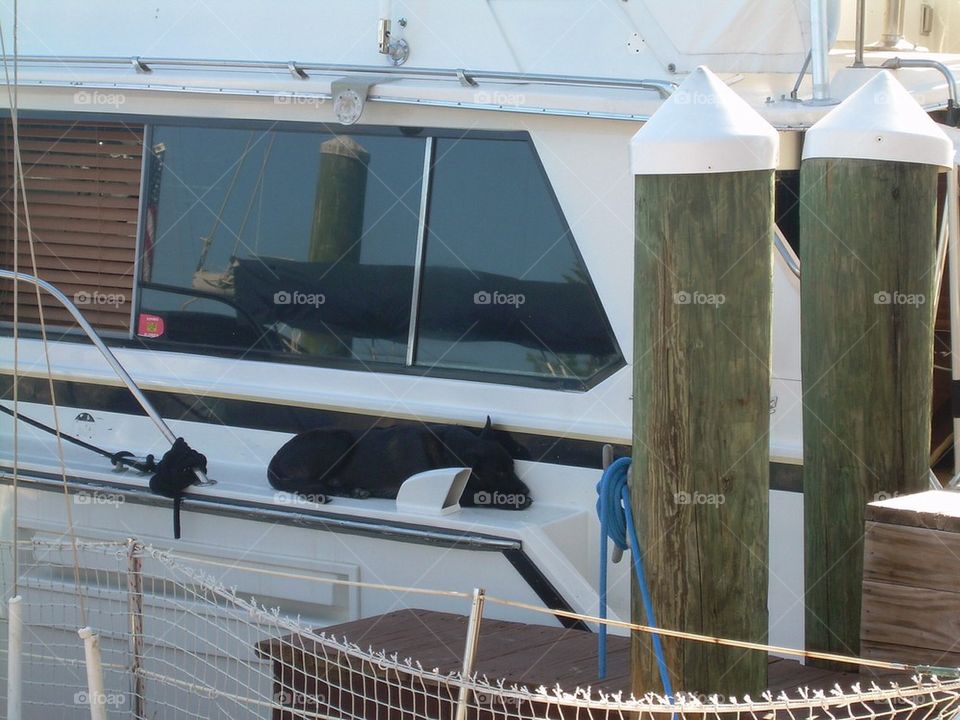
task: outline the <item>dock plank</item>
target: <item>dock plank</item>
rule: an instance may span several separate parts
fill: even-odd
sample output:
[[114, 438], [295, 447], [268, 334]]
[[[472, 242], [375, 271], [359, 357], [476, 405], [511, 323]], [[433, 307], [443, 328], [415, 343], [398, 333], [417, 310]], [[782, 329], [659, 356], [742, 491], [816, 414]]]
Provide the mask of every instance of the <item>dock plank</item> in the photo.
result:
[[[883, 582], [863, 581], [864, 602], [862, 618], [863, 638], [873, 642], [905, 647], [924, 648], [935, 651], [960, 652], [960, 615], [957, 611], [960, 606], [960, 594]], [[915, 612], [916, 608], [922, 608], [922, 612]]]
[[866, 526], [866, 537], [864, 565], [864, 580], [901, 584], [906, 586], [960, 593], [960, 574], [957, 570], [960, 556], [960, 533], [903, 525], [867, 521]]

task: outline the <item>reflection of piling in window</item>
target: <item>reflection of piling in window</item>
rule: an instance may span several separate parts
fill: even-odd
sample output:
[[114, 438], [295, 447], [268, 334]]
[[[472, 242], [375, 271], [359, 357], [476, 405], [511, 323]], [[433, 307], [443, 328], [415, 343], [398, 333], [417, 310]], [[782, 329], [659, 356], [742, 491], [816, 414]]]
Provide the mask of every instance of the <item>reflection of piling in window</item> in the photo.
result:
[[[363, 229], [363, 216], [369, 154], [362, 146], [349, 136], [337, 136], [321, 144], [320, 153], [320, 168], [308, 258], [312, 262], [325, 262], [334, 265], [342, 263], [359, 264]], [[303, 334], [301, 343], [308, 353], [329, 356], [350, 356], [352, 337], [311, 331]]]

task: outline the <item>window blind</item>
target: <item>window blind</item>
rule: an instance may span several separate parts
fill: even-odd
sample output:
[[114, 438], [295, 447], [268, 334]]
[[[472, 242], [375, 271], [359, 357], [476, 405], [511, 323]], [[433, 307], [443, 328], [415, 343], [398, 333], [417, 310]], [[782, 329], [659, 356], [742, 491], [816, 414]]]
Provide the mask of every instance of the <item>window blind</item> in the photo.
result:
[[[144, 128], [120, 123], [21, 119], [19, 125], [20, 147], [37, 262], [37, 274], [73, 299], [93, 326], [101, 330], [128, 331], [130, 324], [130, 305], [133, 300], [134, 274]], [[0, 189], [0, 263], [6, 268], [13, 268], [14, 161], [12, 123], [5, 119], [0, 126]], [[39, 323], [35, 291], [31, 286], [20, 285], [20, 322]], [[20, 272], [33, 273], [21, 197], [18, 251]], [[72, 325], [72, 320], [59, 303], [44, 295], [45, 320], [54, 325]], [[0, 283], [0, 320], [13, 320], [11, 282]]]

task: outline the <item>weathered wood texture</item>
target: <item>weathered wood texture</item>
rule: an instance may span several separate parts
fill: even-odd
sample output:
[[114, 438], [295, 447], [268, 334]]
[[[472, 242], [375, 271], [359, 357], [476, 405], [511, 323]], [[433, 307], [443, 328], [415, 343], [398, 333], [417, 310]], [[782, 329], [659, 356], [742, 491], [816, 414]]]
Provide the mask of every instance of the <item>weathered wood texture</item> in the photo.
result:
[[960, 534], [956, 533], [867, 521], [866, 526], [866, 540], [864, 556], [864, 581], [891, 583], [960, 594]]
[[866, 524], [861, 635], [863, 655], [868, 658], [910, 663], [960, 667], [960, 494], [947, 491], [930, 491], [870, 504], [867, 509], [867, 517], [883, 517], [883, 522], [868, 520]]
[[[307, 710], [336, 717], [351, 715], [388, 720], [412, 717], [414, 708], [429, 717], [452, 718], [456, 697], [446, 689], [376, 667], [376, 678], [361, 673], [358, 662], [332, 652], [327, 655], [310, 638], [294, 635], [265, 639], [257, 644], [257, 654], [274, 662], [275, 694], [290, 710], [274, 710], [273, 720], [295, 720], [316, 716], [296, 712]], [[558, 684], [568, 692], [578, 687], [607, 692], [623, 692], [626, 698], [630, 693], [629, 638], [617, 636], [608, 637], [608, 675], [604, 681], [597, 680], [596, 634], [583, 631], [489, 619], [482, 620], [475, 671], [493, 680], [504, 680], [507, 687], [517, 684], [533, 690], [542, 685], [551, 688]], [[417, 609], [399, 611], [325, 628], [329, 635], [420, 662], [424, 668], [438, 668], [443, 673], [457, 672], [462, 666], [462, 655], [468, 618], [459, 615]], [[769, 669], [770, 689], [775, 694], [803, 687], [813, 690], [829, 689], [838, 683], [846, 689], [860, 677], [805, 667], [794, 661], [762, 656]], [[468, 716], [477, 720], [497, 720], [520, 708], [499, 703], [494, 697], [486, 696], [477, 702], [490, 710], [472, 710]], [[535, 703], [521, 708], [528, 714], [546, 718], [584, 718], [585, 711]], [[613, 710], [608, 713], [593, 711], [590, 718], [622, 719], [622, 713]], [[377, 704], [377, 700], [391, 699], [391, 711]]]
[[926, 486], [929, 456], [932, 359], [932, 301], [934, 285], [937, 168], [925, 165], [857, 160], [811, 159], [801, 167], [802, 350], [806, 587], [806, 648], [852, 655], [859, 654], [863, 555], [864, 507], [879, 497], [921, 490]]
[[862, 633], [874, 641], [903, 646], [910, 646], [950, 651], [960, 649], [960, 594], [882, 582], [865, 581], [863, 585], [863, 618]]
[[[769, 170], [696, 176], [637, 176], [636, 183], [634, 394], [633, 506], [657, 622], [662, 627], [763, 643], [767, 636], [769, 417], [771, 270], [770, 234], [772, 225], [773, 175]], [[667, 639], [663, 643], [674, 689], [698, 693], [755, 694], [767, 686], [767, 661], [762, 653]], [[633, 641], [634, 692], [662, 691], [650, 637], [638, 635]], [[633, 586], [633, 620], [646, 622], [637, 586]]]

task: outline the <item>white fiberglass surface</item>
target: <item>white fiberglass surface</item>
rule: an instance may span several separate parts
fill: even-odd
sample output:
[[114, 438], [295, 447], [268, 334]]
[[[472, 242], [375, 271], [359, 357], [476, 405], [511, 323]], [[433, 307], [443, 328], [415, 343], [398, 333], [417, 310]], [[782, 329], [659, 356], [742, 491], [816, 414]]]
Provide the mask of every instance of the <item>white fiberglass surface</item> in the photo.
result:
[[[209, 488], [191, 488], [191, 493], [205, 498], [255, 503], [289, 511], [318, 510], [336, 515], [406, 523], [519, 539], [531, 558], [580, 612], [595, 613], [599, 547], [593, 488], [600, 471], [518, 462], [518, 470], [540, 502], [521, 512], [470, 508], [442, 517], [426, 517], [399, 513], [393, 500], [334, 498], [330, 504], [319, 505], [273, 490], [266, 481], [264, 468], [275, 450], [290, 436], [284, 434], [225, 428], [194, 423], [173, 422], [173, 429], [209, 456], [209, 475], [219, 483]], [[770, 635], [773, 645], [802, 646], [802, 496], [796, 493], [772, 491], [770, 497], [771, 528], [770, 551]], [[94, 413], [99, 429], [89, 440], [113, 449], [129, 449], [139, 454], [164, 452], [165, 444], [148, 420], [110, 413]], [[112, 517], [91, 518], [88, 526], [93, 532], [137, 533], [148, 515], [160, 538], [169, 533], [169, 510], [115, 502]], [[143, 488], [149, 477], [129, 471], [120, 474], [110, 470], [108, 461], [67, 443], [64, 452], [69, 475]], [[54, 475], [60, 472], [55, 438], [31, 428], [20, 429], [20, 465], [26, 477], [33, 471]], [[629, 565], [624, 561], [610, 570], [610, 617], [629, 617]], [[53, 422], [49, 408], [26, 404], [20, 410], [43, 422]], [[75, 410], [64, 409], [61, 414], [63, 429], [75, 432]], [[56, 493], [44, 492], [36, 495], [52, 508], [61, 506], [64, 499]], [[5, 415], [0, 421], [5, 447], [11, 447], [11, 420]], [[187, 505], [183, 529], [207, 522], [204, 515], [190, 515]], [[93, 504], [109, 515], [110, 502]], [[299, 529], [302, 534], [321, 534], [314, 529]], [[12, 459], [6, 454], [2, 461], [8, 468]], [[251, 530], [260, 524], [249, 519]], [[512, 582], [523, 585], [518, 576]]]
[[[429, 525], [495, 533], [506, 532], [512, 536], [518, 528], [551, 524], [578, 513], [592, 489], [599, 471], [558, 467], [554, 472], [547, 466], [518, 461], [518, 473], [542, 501], [524, 511], [466, 508], [457, 513], [441, 517], [416, 516], [397, 513], [395, 500], [375, 499], [332, 498], [330, 503], [320, 504], [274, 490], [267, 481], [266, 468], [272, 456], [292, 435], [284, 433], [250, 430], [191, 422], [169, 421], [174, 433], [185, 438], [190, 445], [208, 457], [208, 476], [218, 484], [207, 487], [192, 486], [189, 493], [202, 497], [254, 502], [288, 509], [321, 510], [328, 513], [378, 518], [413, 520]], [[122, 414], [60, 408], [60, 423], [63, 431], [112, 452], [127, 450], [141, 457], [152, 453], [158, 460], [169, 447], [149, 419]], [[150, 476], [133, 470], [114, 471], [108, 459], [64, 441], [62, 447], [68, 477], [92, 479], [137, 488], [147, 488]], [[19, 466], [25, 470], [56, 476], [61, 472], [57, 439], [49, 433], [21, 424], [19, 431]], [[26, 416], [52, 426], [54, 415], [48, 406], [21, 403], [20, 411]], [[12, 467], [12, 419], [4, 414], [0, 419], [0, 432], [9, 451], [0, 456], [3, 466]], [[77, 420], [81, 413], [94, 421]]]

